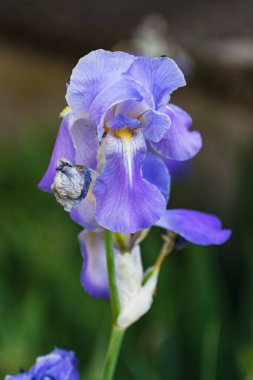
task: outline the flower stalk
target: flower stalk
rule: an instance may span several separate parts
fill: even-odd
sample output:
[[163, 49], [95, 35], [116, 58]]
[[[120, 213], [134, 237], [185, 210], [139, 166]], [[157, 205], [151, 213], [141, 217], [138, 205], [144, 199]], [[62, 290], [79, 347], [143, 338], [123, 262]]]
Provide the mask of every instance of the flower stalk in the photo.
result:
[[112, 380], [114, 374], [117, 361], [120, 349], [125, 331], [125, 329], [120, 328], [114, 325], [112, 327], [110, 342], [108, 348], [105, 364], [102, 380]]
[[124, 335], [125, 329], [119, 328], [116, 324], [118, 316], [120, 312], [120, 305], [118, 292], [117, 285], [115, 263], [112, 232], [105, 229], [104, 232], [105, 238], [106, 254], [106, 258], [108, 275], [108, 279], [110, 291], [110, 295], [112, 314], [112, 327], [111, 336], [107, 352], [104, 370], [102, 380], [112, 380], [114, 374], [117, 361], [122, 341]]
[[117, 318], [120, 312], [120, 305], [117, 287], [116, 276], [115, 261], [114, 254], [113, 241], [112, 232], [108, 230], [105, 229], [104, 233], [105, 235], [106, 257], [107, 266], [108, 278], [110, 293], [110, 297], [112, 313], [113, 324], [116, 324]]

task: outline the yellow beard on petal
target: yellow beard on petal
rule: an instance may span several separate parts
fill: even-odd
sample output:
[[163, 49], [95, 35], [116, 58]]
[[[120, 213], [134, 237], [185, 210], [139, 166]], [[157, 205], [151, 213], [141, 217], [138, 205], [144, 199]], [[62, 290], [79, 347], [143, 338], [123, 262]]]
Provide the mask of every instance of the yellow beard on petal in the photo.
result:
[[59, 116], [63, 118], [68, 114], [71, 112], [71, 108], [68, 106], [67, 106], [60, 112]]

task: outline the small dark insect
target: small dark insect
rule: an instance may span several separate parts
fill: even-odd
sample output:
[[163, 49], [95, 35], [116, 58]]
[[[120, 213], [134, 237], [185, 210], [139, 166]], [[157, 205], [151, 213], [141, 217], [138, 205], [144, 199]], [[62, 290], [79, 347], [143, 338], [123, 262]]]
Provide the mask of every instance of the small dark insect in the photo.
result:
[[159, 56], [161, 57], [167, 57], [167, 55], [165, 54], [163, 55]]

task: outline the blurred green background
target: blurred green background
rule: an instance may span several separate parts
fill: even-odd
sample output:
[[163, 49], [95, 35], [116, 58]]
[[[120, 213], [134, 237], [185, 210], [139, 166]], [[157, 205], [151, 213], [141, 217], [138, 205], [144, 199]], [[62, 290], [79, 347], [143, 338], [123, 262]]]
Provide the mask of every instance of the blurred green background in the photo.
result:
[[[218, 2], [201, 13], [206, 17], [198, 29], [193, 27], [197, 16], [191, 11], [190, 23], [186, 24], [187, 12], [178, 21], [168, 15], [163, 18], [145, 19], [143, 14], [130, 18], [128, 26], [115, 33], [115, 12], [108, 12], [105, 34], [96, 12], [99, 2], [89, 3], [89, 13], [83, 21], [83, 32], [87, 31], [86, 21], [91, 26], [90, 35], [74, 40], [78, 30], [82, 30], [79, 9], [85, 14], [85, 2], [72, 3], [73, 13], [54, 13], [50, 18], [44, 18], [44, 35], [39, 14], [29, 17], [28, 6], [22, 10], [20, 2], [6, 1], [0, 5], [0, 20], [6, 18], [0, 29], [0, 95], [0, 132], [1, 190], [0, 248], [0, 376], [17, 373], [20, 367], [27, 370], [34, 362], [37, 356], [48, 353], [55, 346], [74, 350], [79, 358], [81, 378], [85, 380], [98, 380], [103, 362], [110, 331], [110, 309], [108, 301], [91, 298], [82, 290], [79, 279], [82, 261], [76, 236], [80, 230], [51, 195], [39, 191], [36, 187], [47, 166], [60, 122], [58, 115], [65, 105], [65, 86], [76, 60], [90, 49], [100, 47], [115, 47], [144, 54], [166, 54], [174, 56], [187, 74], [188, 87], [177, 91], [171, 100], [191, 113], [194, 121], [193, 127], [202, 133], [204, 144], [201, 153], [174, 178], [169, 207], [198, 209], [216, 214], [223, 220], [225, 226], [233, 229], [233, 235], [228, 243], [220, 247], [200, 247], [189, 245], [182, 251], [173, 252], [162, 268], [156, 297], [151, 311], [127, 331], [116, 373], [115, 380], [190, 380], [253, 379], [253, 282], [252, 269], [253, 259], [252, 204], [253, 183], [252, 168], [253, 128], [252, 95], [253, 47], [246, 21], [249, 13], [238, 14], [239, 21], [245, 19], [244, 27], [231, 27], [233, 17], [223, 0], [217, 23], [224, 25], [214, 36], [213, 25], [207, 25], [209, 9], [219, 11]], [[146, 267], [153, 263], [162, 243], [159, 229], [154, 229], [142, 245], [143, 259]], [[68, 30], [58, 27], [62, 20], [69, 20]], [[188, 32], [192, 32], [192, 40], [182, 39]], [[148, 1], [146, 14], [153, 10]], [[107, 3], [112, 10], [115, 3], [111, 1]], [[51, 28], [53, 21], [57, 21], [55, 29]], [[194, 2], [195, 9], [199, 10], [198, 2]], [[119, 5], [118, 14], [124, 18]], [[19, 25], [13, 24], [13, 20], [19, 20]], [[172, 25], [170, 33], [166, 23]], [[78, 13], [77, 26], [74, 17]], [[67, 46], [63, 41], [67, 34]], [[180, 34], [180, 25], [185, 25]]]

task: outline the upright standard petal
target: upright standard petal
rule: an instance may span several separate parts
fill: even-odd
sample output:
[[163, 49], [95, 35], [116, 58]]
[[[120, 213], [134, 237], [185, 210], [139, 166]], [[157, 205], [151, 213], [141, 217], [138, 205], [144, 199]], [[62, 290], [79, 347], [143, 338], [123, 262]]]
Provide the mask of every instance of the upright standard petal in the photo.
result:
[[52, 192], [51, 187], [55, 176], [57, 172], [56, 169], [57, 165], [57, 161], [62, 158], [66, 159], [71, 162], [74, 162], [76, 150], [75, 149], [72, 138], [70, 134], [69, 127], [69, 120], [67, 115], [63, 120], [60, 127], [55, 144], [49, 165], [45, 174], [42, 179], [38, 185], [39, 189], [46, 192]]
[[67, 89], [66, 99], [72, 110], [79, 114], [87, 113], [98, 95], [106, 89], [112, 86], [120, 80], [122, 72], [126, 71], [134, 59], [134, 56], [121, 52], [111, 52], [100, 49], [92, 52], [80, 59], [73, 71], [70, 79], [70, 83]]
[[106, 137], [106, 161], [105, 168], [98, 177], [95, 183], [93, 190], [96, 200], [96, 204], [95, 217], [99, 225], [114, 232], [129, 233], [133, 233], [146, 228], [155, 223], [160, 217], [164, 211], [166, 206], [165, 200], [162, 194], [155, 186], [144, 179], [141, 172], [141, 168], [146, 154], [146, 147], [144, 137], [141, 131], [121, 130], [114, 136], [108, 134]]
[[144, 161], [142, 168], [143, 177], [149, 182], [156, 186], [163, 195], [166, 201], [167, 203], [168, 201], [170, 190], [170, 176], [167, 168], [163, 161], [157, 157], [149, 153], [148, 153]]
[[109, 297], [109, 289], [107, 271], [106, 261], [105, 244], [102, 230], [98, 230], [94, 232], [85, 231], [81, 232], [78, 237], [79, 239], [82, 254], [83, 258], [83, 264], [81, 274], [81, 283], [84, 290], [88, 292], [92, 296], [102, 298]]
[[151, 109], [159, 110], [163, 106], [167, 105], [171, 93], [178, 88], [186, 85], [183, 73], [181, 71], [173, 60], [166, 57], [158, 58], [137, 57], [133, 62], [126, 72], [123, 75], [137, 90], [142, 96]]
[[174, 105], [170, 105], [163, 110], [165, 111], [171, 120], [171, 124], [169, 129], [167, 129], [162, 139], [158, 142], [151, 142], [151, 146], [160, 154], [166, 157], [173, 160], [181, 160], [181, 161], [190, 159], [198, 153], [202, 145], [202, 141], [200, 133], [196, 131], [189, 131], [189, 128], [192, 122], [191, 118], [185, 111], [178, 107]]
[[231, 230], [225, 229], [223, 231], [220, 219], [213, 215], [207, 214], [199, 211], [178, 209], [179, 210], [167, 210], [161, 218], [155, 225], [175, 232], [191, 243], [202, 245], [209, 245], [213, 244], [217, 245], [225, 243], [229, 238], [231, 234]]

